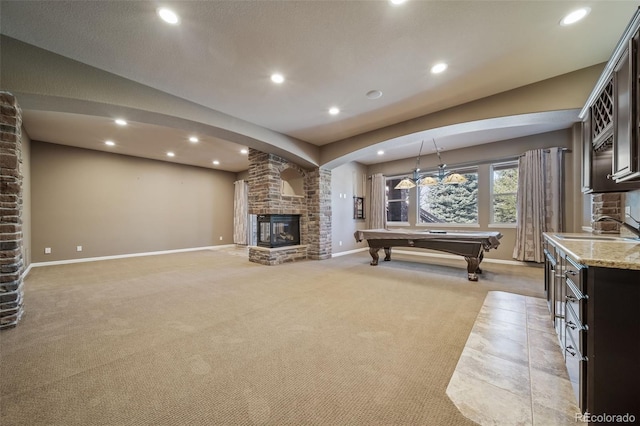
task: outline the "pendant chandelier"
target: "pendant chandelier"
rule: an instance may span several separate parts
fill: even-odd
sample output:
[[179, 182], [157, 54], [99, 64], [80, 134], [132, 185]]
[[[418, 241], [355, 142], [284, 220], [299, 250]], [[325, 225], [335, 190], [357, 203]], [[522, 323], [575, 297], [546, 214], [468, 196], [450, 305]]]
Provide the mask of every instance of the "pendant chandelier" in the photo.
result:
[[440, 152], [433, 138], [433, 142], [439, 161], [438, 170], [436, 175], [425, 174], [425, 175], [420, 174], [420, 159], [424, 141], [422, 141], [419, 154], [416, 160], [416, 168], [414, 169], [412, 177], [407, 177], [401, 180], [393, 189], [410, 189], [416, 186], [432, 186], [440, 184], [457, 184], [466, 182], [467, 180], [464, 176], [458, 173], [454, 173], [446, 171], [446, 164], [443, 163]]

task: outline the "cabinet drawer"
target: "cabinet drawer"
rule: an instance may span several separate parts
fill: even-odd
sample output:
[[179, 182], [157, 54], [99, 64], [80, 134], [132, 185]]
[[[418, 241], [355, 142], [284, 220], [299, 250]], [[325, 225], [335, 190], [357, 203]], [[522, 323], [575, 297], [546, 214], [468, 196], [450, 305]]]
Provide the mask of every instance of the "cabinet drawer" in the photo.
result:
[[574, 393], [579, 406], [583, 410], [586, 406], [586, 380], [585, 380], [587, 369], [586, 365], [587, 360], [577, 348], [577, 344], [572, 340], [571, 335], [568, 335], [566, 339], [565, 350], [565, 362], [567, 370]]
[[584, 281], [585, 267], [580, 265], [569, 257], [566, 257], [565, 271], [564, 273], [566, 278], [570, 279], [578, 289], [581, 293], [586, 291], [583, 284]]
[[565, 310], [565, 344], [569, 346], [569, 342], [573, 342], [575, 344], [574, 348], [581, 354], [586, 354], [586, 349], [587, 327], [583, 325], [571, 306], [568, 303]]
[[564, 296], [566, 306], [571, 308], [574, 314], [576, 319], [582, 324], [586, 323], [585, 312], [585, 306], [587, 297], [582, 293], [570, 279], [566, 279], [565, 282], [565, 298]]

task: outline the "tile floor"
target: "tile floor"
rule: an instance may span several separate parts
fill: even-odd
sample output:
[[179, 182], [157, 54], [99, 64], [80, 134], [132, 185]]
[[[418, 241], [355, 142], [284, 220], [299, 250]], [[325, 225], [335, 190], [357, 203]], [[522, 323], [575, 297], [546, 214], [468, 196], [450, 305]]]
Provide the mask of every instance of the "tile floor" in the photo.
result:
[[465, 416], [482, 425], [542, 425], [547, 426], [576, 424], [576, 415], [579, 411], [563, 358], [557, 336], [551, 322], [545, 299], [524, 296], [510, 293], [496, 291], [489, 292], [468, 339], [447, 389], [447, 395]]

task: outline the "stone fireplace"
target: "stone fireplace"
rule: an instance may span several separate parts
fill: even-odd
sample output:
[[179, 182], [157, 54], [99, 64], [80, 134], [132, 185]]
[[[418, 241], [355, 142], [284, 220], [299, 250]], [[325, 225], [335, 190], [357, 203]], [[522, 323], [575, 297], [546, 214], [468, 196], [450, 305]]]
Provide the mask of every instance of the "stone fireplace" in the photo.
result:
[[[331, 258], [331, 171], [322, 169], [306, 170], [295, 164], [274, 154], [269, 154], [249, 149], [248, 208], [250, 215], [255, 215], [258, 229], [254, 229], [258, 239], [257, 245], [249, 247], [249, 261], [270, 265], [306, 259], [320, 260]], [[298, 230], [296, 237], [292, 231], [296, 226]]]

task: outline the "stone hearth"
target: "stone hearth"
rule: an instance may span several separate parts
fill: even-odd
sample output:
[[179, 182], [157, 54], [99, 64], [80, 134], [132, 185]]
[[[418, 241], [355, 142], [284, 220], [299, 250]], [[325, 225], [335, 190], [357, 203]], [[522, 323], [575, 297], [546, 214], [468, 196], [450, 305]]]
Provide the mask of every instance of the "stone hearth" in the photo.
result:
[[252, 262], [259, 263], [265, 265], [275, 265], [307, 259], [307, 245], [299, 245], [295, 246], [289, 246], [273, 248], [254, 246], [249, 247], [249, 260]]

